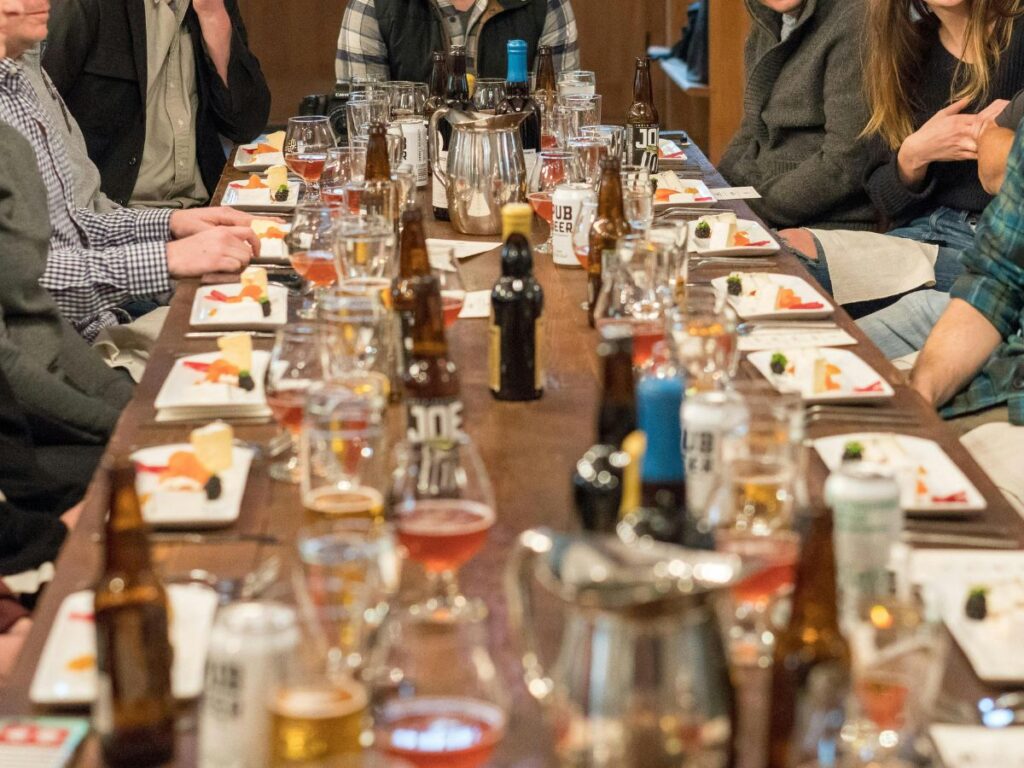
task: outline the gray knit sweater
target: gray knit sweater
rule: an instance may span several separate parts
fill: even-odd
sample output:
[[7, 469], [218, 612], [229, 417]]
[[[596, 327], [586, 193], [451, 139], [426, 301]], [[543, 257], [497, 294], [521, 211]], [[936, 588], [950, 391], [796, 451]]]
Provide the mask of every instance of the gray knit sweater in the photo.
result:
[[866, 142], [858, 139], [868, 115], [862, 87], [861, 70], [861, 44], [864, 27], [864, 0], [807, 0], [801, 8], [794, 30], [785, 42], [780, 42], [781, 16], [755, 0], [746, 0], [753, 22], [745, 48], [746, 82], [743, 122], [720, 162], [720, 171], [733, 186], [755, 186], [763, 198], [749, 201], [754, 211], [776, 227], [814, 226], [828, 228], [864, 229], [873, 227], [878, 218], [861, 185], [867, 156]]
[[0, 365], [19, 403], [34, 424], [42, 427], [53, 440], [64, 443], [103, 443], [109, 437], [124, 405], [131, 399], [133, 388], [128, 378], [107, 367], [96, 352], [65, 322], [51, 296], [38, 282], [46, 266], [50, 235], [45, 189], [30, 145], [16, 129], [0, 122], [0, 306]]

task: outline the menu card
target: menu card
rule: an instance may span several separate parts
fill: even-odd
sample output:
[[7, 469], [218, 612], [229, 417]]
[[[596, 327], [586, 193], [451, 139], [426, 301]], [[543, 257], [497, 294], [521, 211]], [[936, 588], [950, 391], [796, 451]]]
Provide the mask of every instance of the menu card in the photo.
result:
[[930, 734], [945, 768], [1024, 768], [1024, 728], [1014, 727], [1003, 729], [990, 729], [978, 726], [932, 725]]
[[78, 746], [89, 730], [88, 720], [80, 718], [0, 718], [0, 764], [6, 768], [61, 768], [68, 764]]

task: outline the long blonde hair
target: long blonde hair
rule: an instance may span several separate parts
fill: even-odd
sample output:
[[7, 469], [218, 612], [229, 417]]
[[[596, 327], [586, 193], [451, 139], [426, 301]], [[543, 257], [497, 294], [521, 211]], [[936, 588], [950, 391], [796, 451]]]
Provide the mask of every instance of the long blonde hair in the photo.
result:
[[[871, 114], [864, 135], [878, 135], [895, 150], [914, 130], [911, 94], [920, 75], [929, 39], [936, 31], [938, 22], [924, 0], [868, 0], [867, 37], [864, 79]], [[971, 9], [964, 44], [964, 58], [957, 67], [951, 87], [950, 103], [967, 97], [973, 102], [986, 98], [1001, 55], [1010, 43], [1014, 19], [1024, 11], [1021, 0], [969, 0]]]

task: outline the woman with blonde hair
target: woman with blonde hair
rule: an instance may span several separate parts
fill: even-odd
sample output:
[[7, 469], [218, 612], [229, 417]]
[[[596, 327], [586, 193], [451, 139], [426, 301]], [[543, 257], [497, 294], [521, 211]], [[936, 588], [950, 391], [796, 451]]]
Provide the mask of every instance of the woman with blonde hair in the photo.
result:
[[889, 230], [888, 237], [854, 233], [789, 230], [781, 233], [795, 248], [812, 257], [812, 272], [856, 317], [880, 308], [907, 292], [932, 283], [937, 290], [947, 291], [962, 270], [957, 257], [972, 242], [977, 218], [992, 199], [978, 179], [977, 151], [979, 133], [1005, 109], [1008, 99], [1024, 87], [1024, 0], [869, 0], [864, 78], [870, 116], [864, 133], [874, 144], [864, 186]]

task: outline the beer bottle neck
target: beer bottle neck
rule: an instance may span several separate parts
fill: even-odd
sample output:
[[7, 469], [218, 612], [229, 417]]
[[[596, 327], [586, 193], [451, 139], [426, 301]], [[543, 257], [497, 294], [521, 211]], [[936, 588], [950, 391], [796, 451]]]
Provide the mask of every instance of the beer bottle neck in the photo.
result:
[[412, 325], [410, 329], [412, 346], [411, 352], [412, 358], [441, 358], [447, 356], [448, 350], [444, 329], [443, 309], [439, 283], [437, 277], [429, 274], [415, 277], [411, 281], [412, 292], [415, 296]]
[[115, 572], [130, 575], [134, 575], [151, 570], [148, 536], [148, 532], [142, 517], [134, 484], [134, 473], [129, 467], [115, 469], [111, 473], [111, 499], [109, 516], [105, 528], [105, 569], [107, 573]]
[[536, 76], [536, 90], [554, 92], [556, 89], [556, 82], [554, 70], [553, 55], [550, 49], [545, 46], [540, 49], [538, 53], [538, 60]]
[[624, 218], [621, 179], [619, 173], [619, 165], [610, 163], [603, 171], [600, 184], [598, 203], [598, 216], [602, 218], [619, 220]]
[[619, 446], [628, 434], [637, 428], [635, 386], [633, 374], [631, 344], [620, 342], [619, 348], [611, 352], [606, 356], [604, 364], [604, 376], [602, 398], [598, 414], [598, 438], [600, 443]]
[[828, 509], [819, 512], [812, 518], [799, 563], [794, 589], [791, 627], [798, 632], [807, 627], [839, 634], [836, 580], [836, 570], [833, 533], [833, 515]]
[[447, 97], [449, 102], [468, 102], [470, 98], [468, 81], [466, 67], [466, 58], [465, 53], [456, 53], [451, 55], [451, 69], [448, 84], [448, 88]]
[[648, 59], [641, 59], [637, 61], [634, 80], [634, 102], [653, 105], [653, 92]]
[[435, 54], [433, 60], [433, 65], [430, 80], [430, 96], [443, 99], [446, 95], [447, 77], [447, 67], [446, 56], [443, 54]]
[[430, 274], [430, 264], [421, 217], [409, 217], [403, 223], [399, 266], [400, 278], [407, 279]]
[[385, 181], [390, 180], [390, 163], [388, 155], [386, 132], [382, 130], [371, 130], [367, 146], [367, 154], [365, 170], [365, 180], [370, 181]]

